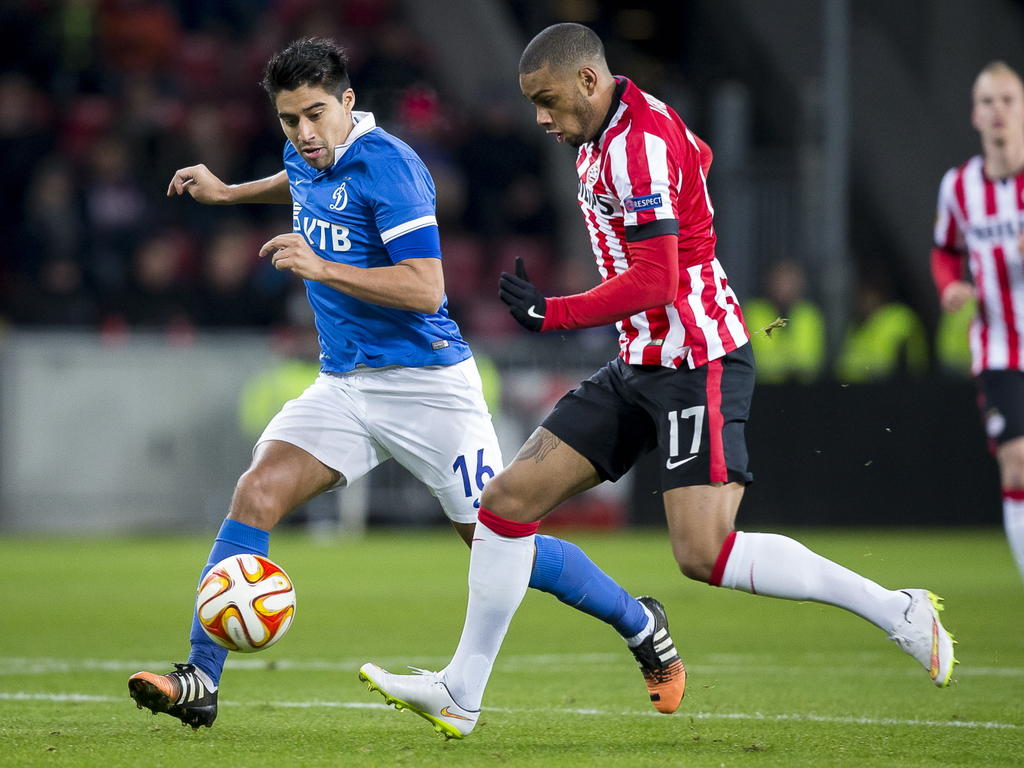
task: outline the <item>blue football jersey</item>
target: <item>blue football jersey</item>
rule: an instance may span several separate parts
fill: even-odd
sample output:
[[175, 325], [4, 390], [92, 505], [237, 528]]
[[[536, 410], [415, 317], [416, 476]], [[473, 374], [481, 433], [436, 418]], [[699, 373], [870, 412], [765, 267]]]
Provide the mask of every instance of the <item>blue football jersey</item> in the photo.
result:
[[[345, 144], [335, 149], [335, 164], [321, 171], [307, 164], [290, 142], [285, 143], [284, 159], [293, 203], [293, 231], [301, 233], [315, 252], [326, 260], [367, 268], [393, 265], [386, 243], [426, 227], [436, 227], [434, 183], [422, 161], [408, 145], [376, 126], [372, 113], [352, 112], [356, 123]], [[319, 336], [321, 370], [341, 373], [359, 367], [452, 365], [472, 355], [455, 322], [448, 316], [446, 296], [437, 312], [428, 314], [385, 307], [363, 301], [321, 283], [307, 280], [305, 284]]]

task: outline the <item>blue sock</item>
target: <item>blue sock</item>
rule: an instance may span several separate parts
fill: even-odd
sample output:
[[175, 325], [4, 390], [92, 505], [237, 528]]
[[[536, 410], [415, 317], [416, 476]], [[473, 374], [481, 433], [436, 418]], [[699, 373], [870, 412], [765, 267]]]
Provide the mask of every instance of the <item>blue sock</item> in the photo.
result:
[[[269, 532], [237, 521], [226, 519], [220, 529], [210, 553], [208, 562], [202, 570], [200, 581], [215, 564], [228, 557], [238, 554], [252, 554], [267, 555], [269, 551]], [[194, 612], [190, 636], [191, 650], [188, 661], [207, 673], [215, 685], [219, 685], [219, 681], [228, 652], [227, 650], [210, 639], [199, 623]]]
[[634, 637], [647, 626], [648, 616], [642, 605], [605, 573], [575, 544], [556, 538], [539, 534], [535, 536], [536, 557], [529, 587], [554, 595], [562, 602], [610, 624], [625, 638]]

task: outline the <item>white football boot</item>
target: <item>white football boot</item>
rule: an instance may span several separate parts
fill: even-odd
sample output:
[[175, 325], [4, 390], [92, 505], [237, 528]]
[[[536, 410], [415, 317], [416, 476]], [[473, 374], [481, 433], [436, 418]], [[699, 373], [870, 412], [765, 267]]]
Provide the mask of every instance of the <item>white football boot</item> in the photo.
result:
[[455, 703], [439, 673], [410, 667], [416, 674], [393, 674], [372, 663], [366, 663], [359, 669], [358, 678], [367, 683], [369, 690], [381, 693], [387, 704], [394, 706], [396, 710], [408, 709], [430, 722], [436, 732], [448, 739], [462, 739], [472, 731], [480, 714], [479, 710], [467, 710]]
[[895, 626], [889, 637], [904, 651], [916, 659], [924, 666], [935, 685], [941, 687], [949, 686], [954, 667], [958, 662], [954, 655], [954, 636], [944, 628], [939, 618], [939, 612], [943, 610], [942, 598], [924, 589], [900, 590], [910, 598], [910, 602], [904, 614], [904, 619]]

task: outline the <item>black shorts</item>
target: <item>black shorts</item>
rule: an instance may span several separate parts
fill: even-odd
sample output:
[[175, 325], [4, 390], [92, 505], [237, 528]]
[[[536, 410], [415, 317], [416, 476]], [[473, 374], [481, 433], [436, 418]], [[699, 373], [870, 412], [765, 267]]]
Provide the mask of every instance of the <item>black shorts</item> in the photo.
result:
[[563, 397], [541, 425], [590, 461], [602, 479], [616, 481], [647, 451], [657, 449], [663, 490], [719, 482], [751, 482], [745, 436], [754, 383], [754, 362], [749, 343], [698, 369], [681, 368], [677, 370], [656, 366], [628, 365], [618, 358], [603, 367], [576, 389]]
[[984, 370], [977, 377], [979, 396], [978, 400], [985, 430], [990, 440], [997, 446], [1024, 435], [1024, 372], [1017, 370]]

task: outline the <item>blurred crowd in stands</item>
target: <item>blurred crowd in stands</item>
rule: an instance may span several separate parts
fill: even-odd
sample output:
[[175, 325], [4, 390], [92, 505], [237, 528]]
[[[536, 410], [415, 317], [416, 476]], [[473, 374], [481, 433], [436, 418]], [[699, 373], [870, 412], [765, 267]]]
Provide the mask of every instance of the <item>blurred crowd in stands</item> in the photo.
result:
[[[15, 326], [77, 328], [118, 335], [139, 328], [183, 336], [226, 328], [283, 328], [308, 321], [301, 282], [257, 259], [260, 244], [291, 226], [288, 213], [275, 206], [212, 208], [165, 196], [174, 169], [203, 162], [227, 183], [269, 176], [280, 170], [283, 138], [258, 79], [269, 54], [296, 37], [332, 33], [348, 46], [358, 108], [374, 111], [379, 125], [407, 141], [424, 159], [436, 180], [449, 309], [470, 339], [502, 337], [520, 332], [495, 297], [495, 276], [521, 254], [530, 265], [531, 276], [551, 293], [580, 289], [579, 266], [559, 262], [550, 194], [543, 181], [537, 135], [525, 135], [516, 127], [514, 110], [525, 108], [513, 92], [467, 114], [447, 99], [428, 53], [407, 23], [397, 0], [23, 0], [0, 9], [4, 62], [0, 75], [0, 208], [6, 255], [0, 262], [0, 319]], [[838, 358], [834, 375], [851, 380], [920, 373], [933, 366], [932, 348], [919, 318], [867, 284], [861, 287], [858, 317], [839, 355], [828, 355], [821, 312], [810, 300], [800, 264], [786, 261], [764, 271], [762, 298], [743, 297], [764, 381], [812, 381], [823, 376], [827, 361]], [[937, 346], [941, 368], [966, 371], [966, 334], [962, 320]], [[761, 331], [777, 317], [788, 317], [789, 325], [778, 333]]]
[[375, 112], [378, 124], [407, 141], [422, 156], [436, 179], [450, 309], [463, 325], [489, 335], [516, 332], [515, 324], [480, 285], [491, 285], [513, 251], [548, 261], [553, 232], [535, 147], [512, 126], [512, 105], [497, 101], [481, 114], [463, 114], [439, 96], [429, 57], [404, 22], [396, 3], [377, 0], [223, 0], [209, 4], [200, 0], [29, 0], [4, 9], [0, 34], [7, 59], [0, 75], [0, 173], [5, 180], [0, 207], [8, 254], [0, 263], [1, 315], [14, 325], [78, 327], [114, 332], [132, 328], [163, 329], [177, 333], [237, 327], [269, 327], [300, 321], [304, 306], [301, 282], [257, 260], [259, 245], [291, 226], [288, 211], [275, 207], [212, 208], [165, 196], [174, 169], [202, 162], [229, 184], [279, 172], [284, 138], [259, 81], [266, 58], [293, 38], [337, 30], [348, 51], [358, 108]]
[[864, 383], [902, 377], [921, 377], [934, 370], [942, 375], [961, 377], [969, 375], [971, 363], [967, 330], [977, 307], [973, 300], [956, 313], [942, 315], [934, 335], [934, 347], [922, 319], [910, 306], [894, 298], [892, 288], [883, 274], [863, 275], [857, 283], [853, 313], [845, 335], [834, 354], [828, 354], [826, 321], [821, 308], [809, 297], [805, 271], [797, 261], [781, 260], [767, 266], [759, 294], [743, 302], [745, 320], [749, 328], [756, 359], [758, 380], [763, 383], [778, 384], [793, 382], [808, 384], [829, 376], [845, 383]]

